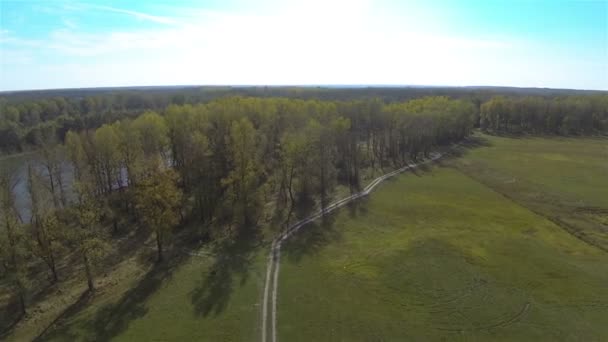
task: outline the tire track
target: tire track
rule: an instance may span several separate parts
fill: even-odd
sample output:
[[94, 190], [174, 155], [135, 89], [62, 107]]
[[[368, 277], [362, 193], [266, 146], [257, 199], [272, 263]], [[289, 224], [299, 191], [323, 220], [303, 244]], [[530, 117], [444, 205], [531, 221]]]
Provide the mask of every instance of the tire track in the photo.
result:
[[[280, 250], [283, 242], [305, 225], [323, 216], [336, 210], [353, 201], [366, 196], [376, 188], [381, 183], [387, 179], [406, 171], [431, 162], [432, 162], [444, 156], [440, 153], [433, 153], [431, 158], [425, 161], [418, 163], [411, 163], [401, 168], [381, 176], [375, 179], [360, 192], [349, 196], [334, 202], [327, 206], [324, 210], [320, 210], [306, 218], [299, 221], [293, 224], [275, 238], [272, 243], [267, 263], [266, 277], [263, 295], [261, 337], [262, 342], [266, 342], [268, 337], [267, 333], [269, 314], [268, 301], [271, 300], [270, 321], [271, 319], [271, 342], [277, 342], [277, 304], [278, 282], [280, 267]], [[269, 285], [272, 281], [272, 287]]]

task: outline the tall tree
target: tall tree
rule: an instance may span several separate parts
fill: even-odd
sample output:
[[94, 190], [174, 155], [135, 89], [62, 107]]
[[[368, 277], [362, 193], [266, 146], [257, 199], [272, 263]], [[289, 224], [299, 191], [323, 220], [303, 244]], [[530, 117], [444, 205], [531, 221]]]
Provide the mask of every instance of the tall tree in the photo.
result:
[[196, 205], [199, 211], [201, 220], [211, 219], [215, 205], [217, 189], [217, 185], [213, 176], [214, 172], [213, 167], [211, 156], [212, 152], [210, 148], [209, 141], [206, 136], [199, 132], [194, 132], [189, 137], [189, 146], [191, 146], [191, 151], [188, 155], [186, 164], [191, 166], [183, 171], [190, 180], [189, 186], [193, 190], [195, 198]]
[[0, 218], [4, 227], [4, 232], [0, 239], [0, 257], [9, 283], [14, 287], [19, 303], [20, 312], [22, 315], [26, 313], [26, 294], [28, 281], [26, 269], [26, 256], [25, 239], [22, 226], [15, 207], [15, 194], [14, 189], [17, 183], [12, 170], [2, 169], [0, 173]]
[[334, 139], [331, 128], [320, 124], [317, 120], [310, 120], [306, 129], [306, 133], [311, 142], [312, 148], [311, 158], [309, 161], [314, 168], [314, 175], [316, 176], [318, 193], [320, 199], [321, 207], [324, 213], [329, 202], [329, 198], [335, 186], [335, 174], [336, 172], [334, 163], [335, 153], [335, 146]]
[[260, 183], [260, 168], [256, 146], [256, 132], [251, 122], [247, 118], [243, 118], [233, 122], [231, 127], [229, 145], [230, 159], [233, 167], [226, 178], [223, 179], [223, 183], [228, 186], [230, 199], [234, 205], [236, 215], [244, 226], [248, 226], [254, 222], [254, 216], [260, 204], [259, 181]]
[[120, 141], [114, 125], [104, 125], [96, 130], [93, 139], [95, 150], [95, 158], [99, 165], [99, 170], [100, 174], [98, 178], [102, 181], [105, 193], [110, 193], [118, 182], [119, 174], [119, 151]]
[[[158, 114], [154, 112], [146, 112], [134, 120], [131, 127], [136, 130], [138, 133], [142, 143], [142, 149], [146, 156], [154, 158], [159, 154], [165, 156], [169, 142], [168, 133], [168, 129], [164, 119]], [[167, 158], [163, 158], [163, 162], [167, 162]]]
[[43, 261], [48, 267], [51, 274], [51, 280], [54, 284], [58, 280], [56, 264], [57, 256], [63, 248], [62, 241], [65, 237], [62, 230], [62, 225], [60, 225], [54, 212], [47, 203], [47, 197], [44, 193], [41, 184], [41, 177], [31, 164], [28, 167], [28, 189], [30, 197], [31, 207], [31, 226], [33, 241], [29, 244], [32, 253]]
[[143, 224], [154, 232], [157, 245], [158, 262], [162, 262], [164, 257], [163, 250], [164, 242], [171, 231], [179, 221], [179, 213], [182, 194], [177, 185], [177, 177], [174, 171], [170, 169], [163, 170], [162, 166], [162, 162], [158, 161], [159, 166], [151, 173], [144, 178], [139, 182], [135, 191], [135, 196], [136, 208], [141, 218]]
[[91, 292], [95, 291], [94, 278], [94, 268], [96, 264], [108, 250], [109, 246], [107, 240], [100, 224], [101, 204], [96, 196], [92, 185], [85, 182], [81, 182], [74, 184], [78, 199], [73, 209], [74, 214], [77, 224], [70, 232], [69, 238], [82, 261], [86, 275], [88, 288]]
[[42, 149], [42, 163], [45, 169], [48, 180], [48, 187], [52, 195], [53, 201], [56, 209], [66, 205], [67, 201], [63, 176], [63, 168], [62, 168], [64, 161], [63, 147], [49, 139]]
[[82, 136], [72, 131], [68, 131], [65, 138], [65, 145], [67, 152], [68, 157], [73, 167], [74, 171], [74, 177], [75, 181], [80, 182], [84, 182], [90, 176], [90, 172], [85, 149]]
[[127, 181], [128, 185], [135, 185], [142, 171], [143, 165], [143, 150], [140, 132], [132, 127], [132, 122], [124, 120], [115, 124], [119, 142], [118, 151], [120, 155], [121, 165], [126, 171]]

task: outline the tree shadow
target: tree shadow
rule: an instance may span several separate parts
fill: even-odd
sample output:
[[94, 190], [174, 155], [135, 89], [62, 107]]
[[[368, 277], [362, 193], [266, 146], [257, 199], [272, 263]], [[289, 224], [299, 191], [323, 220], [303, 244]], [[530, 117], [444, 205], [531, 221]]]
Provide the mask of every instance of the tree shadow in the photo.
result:
[[[108, 341], [127, 329], [131, 322], [146, 315], [148, 311], [146, 304], [147, 299], [160, 288], [163, 283], [170, 279], [173, 273], [189, 256], [175, 251], [167, 255], [166, 262], [158, 264], [145, 275], [133, 288], [126, 292], [118, 302], [106, 305], [97, 310], [93, 317], [84, 321], [76, 322], [78, 331], [73, 331], [73, 324], [58, 327], [42, 335], [36, 340], [47, 340], [56, 338], [66, 340]], [[83, 310], [94, 296], [85, 292], [81, 298], [62, 313], [55, 321], [60, 324]]]
[[235, 236], [226, 238], [215, 246], [213, 254], [217, 255], [215, 262], [211, 266], [208, 272], [203, 272], [201, 281], [197, 287], [191, 291], [190, 296], [194, 309], [195, 315], [200, 316], [218, 315], [224, 311], [230, 299], [233, 290], [235, 286], [242, 286], [248, 281], [250, 269], [254, 259], [256, 249], [260, 246], [261, 242], [258, 229], [244, 228], [238, 229]]
[[314, 199], [310, 196], [305, 195], [301, 194], [298, 194], [296, 200], [292, 215], [295, 215], [295, 219], [301, 219], [306, 217], [314, 210], [315, 204]]
[[[73, 303], [69, 306], [56, 317], [51, 324], [48, 325], [33, 341], [38, 341], [42, 340], [46, 338], [50, 338], [52, 336], [45, 336], [55, 325], [56, 323], [61, 321], [64, 318], [70, 317], [74, 315], [84, 308], [90, 302], [93, 297], [88, 290], [81, 294], [77, 301]], [[67, 334], [62, 334], [62, 337], [69, 337], [70, 340], [75, 340], [79, 337], [74, 334], [69, 333]]]
[[360, 216], [366, 216], [368, 212], [368, 199], [367, 197], [363, 197], [351, 202], [347, 205], [347, 207], [348, 213], [350, 218], [356, 219]]
[[20, 307], [19, 303], [17, 299], [12, 299], [0, 312], [0, 340], [4, 339], [11, 333], [13, 329], [21, 320], [25, 316], [22, 314], [15, 314], [20, 311]]
[[267, 223], [273, 231], [276, 231], [282, 227], [284, 223], [287, 218], [288, 214], [294, 214], [289, 212], [290, 204], [286, 202], [282, 203], [278, 201], [276, 206], [272, 213], [272, 214]]
[[436, 160], [433, 163], [437, 165], [443, 166], [443, 162], [453, 159], [456, 159], [464, 156], [470, 152], [468, 151], [478, 148], [485, 147], [489, 147], [493, 146], [491, 142], [486, 138], [478, 136], [471, 136], [461, 141], [457, 146], [451, 146], [447, 148], [443, 151], [443, 157]]
[[[135, 230], [126, 235], [121, 239], [114, 243], [115, 251], [102, 262], [105, 269], [110, 268], [110, 267], [130, 258], [138, 252], [143, 245], [149, 240], [152, 235], [151, 231], [147, 229], [135, 229]], [[147, 262], [147, 258], [141, 258], [137, 258], [142, 264]], [[149, 253], [143, 253], [147, 255]]]
[[492, 146], [492, 144], [489, 139], [486, 138], [481, 136], [469, 136], [460, 143], [459, 145], [466, 148], [484, 147], [488, 147]]
[[[341, 240], [341, 233], [336, 229], [335, 224], [336, 216], [334, 212], [326, 215], [319, 221], [314, 221], [306, 225], [301, 227], [299, 231], [291, 236], [283, 245], [283, 250], [286, 257], [292, 262], [299, 263], [304, 257], [317, 254], [323, 248], [329, 244]], [[351, 209], [358, 213], [362, 212], [367, 209], [362, 209], [356, 208]]]
[[496, 131], [489, 131], [485, 133], [488, 134], [500, 137], [514, 139], [520, 139], [528, 137], [535, 136], [534, 135], [523, 132], [516, 132]]
[[[26, 309], [30, 314], [29, 310], [36, 306], [36, 304], [48, 297], [53, 295], [58, 289], [58, 283], [53, 283], [48, 267], [45, 264], [40, 263], [32, 265], [28, 265], [27, 270], [27, 276], [30, 280], [26, 302]], [[26, 318], [28, 315], [19, 314], [20, 308], [18, 298], [14, 293], [6, 304], [0, 307], [0, 338], [9, 335], [22, 319]], [[1, 286], [9, 286], [8, 285], [0, 285]]]
[[422, 163], [414, 167], [408, 169], [409, 173], [410, 173], [418, 177], [422, 177], [423, 175], [432, 171], [432, 169], [431, 164], [427, 163], [422, 164]]
[[[46, 265], [38, 263], [28, 268], [29, 278], [32, 282], [30, 286], [28, 302], [28, 308], [34, 307], [39, 303], [52, 296], [58, 291], [62, 290], [62, 284], [78, 276], [79, 273], [84, 272], [77, 266], [81, 265], [81, 258], [75, 253], [69, 253], [57, 261], [57, 270], [59, 278], [59, 283], [51, 283], [49, 271]], [[139, 229], [134, 233], [124, 237], [123, 239], [114, 241], [115, 250], [104, 259], [98, 266], [100, 271], [99, 277], [107, 275], [107, 271], [113, 266], [124, 260], [129, 258], [139, 251], [140, 247], [150, 234], [144, 230]], [[0, 310], [7, 311], [6, 315], [2, 314], [0, 321], [0, 330], [4, 336], [12, 332], [15, 327], [23, 317], [16, 317], [16, 320], [4, 323], [4, 317], [14, 316], [19, 310], [15, 303], [10, 303], [4, 308], [0, 308]], [[80, 297], [77, 302], [71, 304], [50, 324], [44, 329], [43, 334], [48, 330], [52, 329], [54, 324], [64, 317], [68, 317], [76, 313], [89, 302]], [[141, 264], [148, 263], [153, 253], [144, 253], [138, 259]]]

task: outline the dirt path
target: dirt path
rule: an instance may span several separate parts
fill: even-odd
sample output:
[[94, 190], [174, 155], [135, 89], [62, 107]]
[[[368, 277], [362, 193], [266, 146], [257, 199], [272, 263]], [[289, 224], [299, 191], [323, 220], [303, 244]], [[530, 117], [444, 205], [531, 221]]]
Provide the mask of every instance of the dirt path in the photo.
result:
[[368, 195], [377, 186], [385, 180], [405, 171], [436, 160], [444, 156], [440, 153], [433, 153], [431, 158], [423, 162], [415, 164], [410, 164], [392, 172], [386, 174], [375, 179], [360, 192], [339, 200], [328, 205], [324, 211], [321, 210], [304, 219], [293, 224], [273, 240], [270, 253], [268, 258], [265, 285], [263, 295], [261, 337], [262, 342], [267, 342], [267, 333], [269, 310], [268, 305], [269, 297], [271, 301], [271, 311], [270, 315], [271, 325], [271, 342], [277, 342], [277, 304], [278, 282], [280, 267], [280, 250], [283, 242], [305, 225], [355, 200]]

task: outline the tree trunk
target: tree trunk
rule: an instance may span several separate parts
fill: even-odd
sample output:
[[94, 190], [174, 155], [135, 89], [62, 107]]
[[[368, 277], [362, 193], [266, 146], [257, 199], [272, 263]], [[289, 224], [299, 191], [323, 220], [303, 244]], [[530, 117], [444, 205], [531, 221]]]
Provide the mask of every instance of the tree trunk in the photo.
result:
[[94, 292], [95, 291], [93, 277], [90, 267], [90, 265], [87, 257], [85, 253], [83, 256], [83, 258], [87, 280], [88, 289], [90, 292]]
[[[321, 203], [322, 215], [325, 216], [326, 204], [327, 206], [326, 199], [326, 180], [325, 169], [324, 164], [321, 168], [320, 187]], [[324, 161], [321, 162], [324, 163]]]
[[60, 200], [62, 204], [63, 207], [65, 207], [67, 203], [67, 201], [65, 191], [63, 185], [63, 181], [61, 173], [61, 166], [57, 166], [57, 173], [56, 175], [57, 183], [59, 187]]
[[294, 172], [294, 167], [293, 164], [290, 170], [290, 173], [288, 185], [288, 190], [290, 198], [291, 205], [290, 208], [290, 214], [291, 212], [295, 206], [295, 199], [293, 193], [292, 187]]
[[200, 214], [200, 222], [205, 222], [205, 217], [204, 202], [203, 197], [200, 192], [200, 190], [198, 190], [195, 196], [196, 204], [197, 207]]
[[163, 250], [161, 234], [157, 231], [156, 233], [157, 251], [158, 253], [157, 262], [160, 262], [159, 263], [163, 261]]
[[359, 148], [356, 140], [352, 140], [354, 141], [351, 141], [351, 146], [353, 151], [352, 154], [352, 175], [355, 189], [358, 193], [361, 189], [360, 185], [359, 164]]
[[52, 251], [51, 250], [49, 257], [49, 267], [51, 271], [52, 275], [52, 283], [56, 283], [58, 281], [58, 277], [56, 268], [55, 261]]
[[24, 315], [27, 313], [26, 309], [25, 296], [24, 291], [21, 285], [19, 285], [19, 291], [18, 295], [19, 299], [19, 303], [22, 315]]
[[111, 193], [113, 189], [112, 170], [112, 168], [108, 165], [106, 165], [105, 169], [107, 185], [107, 193]]
[[47, 169], [49, 180], [50, 189], [54, 206], [57, 210], [59, 207], [59, 201], [58, 201], [56, 192], [55, 187], [55, 181], [53, 175], [53, 168], [49, 165], [47, 165]]

